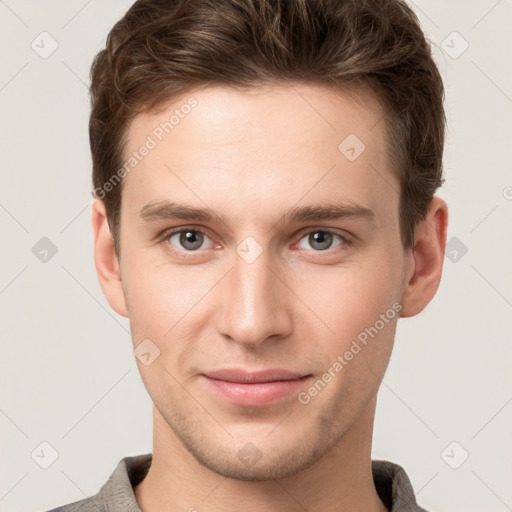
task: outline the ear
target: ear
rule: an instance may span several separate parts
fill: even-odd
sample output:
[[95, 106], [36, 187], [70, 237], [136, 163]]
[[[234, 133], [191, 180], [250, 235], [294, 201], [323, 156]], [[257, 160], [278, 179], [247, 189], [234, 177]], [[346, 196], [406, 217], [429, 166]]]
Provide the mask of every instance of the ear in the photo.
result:
[[434, 197], [425, 219], [418, 224], [415, 231], [415, 239], [413, 248], [408, 250], [405, 281], [401, 299], [402, 309], [400, 313], [400, 317], [408, 317], [416, 315], [422, 311], [433, 298], [439, 286], [443, 267], [448, 217], [448, 211], [446, 203], [438, 197]]
[[92, 226], [94, 246], [94, 255], [95, 265], [100, 285], [105, 296], [111, 307], [119, 314], [128, 318], [128, 313], [122, 285], [119, 263], [115, 252], [113, 240], [107, 220], [105, 206], [103, 200], [95, 199], [92, 205]]

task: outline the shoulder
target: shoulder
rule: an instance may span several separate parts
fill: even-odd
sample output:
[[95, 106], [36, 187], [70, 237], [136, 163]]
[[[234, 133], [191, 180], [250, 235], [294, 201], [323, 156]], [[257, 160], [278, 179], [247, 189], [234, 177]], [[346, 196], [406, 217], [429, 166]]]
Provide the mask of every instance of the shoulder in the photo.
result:
[[133, 488], [143, 480], [147, 473], [152, 461], [152, 454], [145, 454], [126, 457], [119, 461], [114, 471], [110, 476], [108, 480], [101, 488], [98, 493], [90, 497], [64, 505], [45, 512], [110, 512], [120, 510], [124, 512], [141, 512], [136, 500]]

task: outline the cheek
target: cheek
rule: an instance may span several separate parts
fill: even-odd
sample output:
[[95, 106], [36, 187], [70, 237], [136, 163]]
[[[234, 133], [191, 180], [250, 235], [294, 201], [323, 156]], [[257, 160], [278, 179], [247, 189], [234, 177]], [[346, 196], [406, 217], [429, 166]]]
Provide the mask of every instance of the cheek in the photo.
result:
[[366, 402], [368, 398], [376, 392], [387, 367], [393, 346], [396, 325], [401, 307], [399, 300], [399, 270], [388, 263], [379, 265], [376, 263], [338, 270], [330, 275], [330, 279], [317, 279], [315, 287], [310, 288], [309, 296], [315, 303], [322, 321], [334, 331], [316, 342], [316, 351], [325, 355], [325, 367], [337, 376], [331, 392], [326, 395], [326, 399], [334, 400], [338, 404], [343, 402], [342, 397], [355, 407]]
[[217, 276], [215, 269], [206, 266], [182, 265], [172, 265], [159, 258], [153, 258], [149, 250], [145, 256], [144, 251], [134, 251], [123, 261], [121, 270], [134, 342], [142, 337], [154, 337], [156, 343], [164, 343], [170, 339], [188, 323], [200, 309], [199, 304], [216, 282]]
[[[149, 262], [135, 256], [125, 260], [125, 271], [124, 278], [129, 307], [129, 316], [132, 339], [136, 354], [138, 345], [142, 348], [150, 340], [150, 349], [159, 355], [147, 367], [141, 360], [137, 361], [142, 379], [150, 395], [161, 405], [168, 400], [178, 400], [180, 386], [176, 381], [182, 382], [187, 367], [186, 363], [197, 350], [196, 342], [198, 338], [197, 333], [202, 327], [201, 309], [200, 304], [207, 291], [206, 287], [210, 279], [204, 276], [199, 279], [197, 268]], [[212, 275], [211, 281], [216, 282]]]
[[316, 273], [314, 280], [304, 279], [302, 285], [302, 293], [307, 292], [308, 305], [317, 313], [321, 320], [329, 329], [321, 328], [326, 335], [320, 337], [313, 336], [321, 331], [309, 322], [313, 334], [310, 338], [315, 340], [313, 352], [322, 355], [323, 367], [336, 375], [334, 385], [326, 395], [339, 404], [342, 395], [352, 404], [363, 404], [377, 389], [388, 364], [393, 346], [394, 336], [399, 313], [400, 266], [393, 262], [389, 252], [383, 251], [380, 255], [365, 261], [361, 260], [356, 264], [335, 268], [326, 268]]
[[327, 267], [316, 269], [314, 273], [307, 274], [303, 272], [303, 277], [296, 280], [296, 286], [300, 286], [301, 290], [298, 295], [305, 297], [305, 301], [312, 310], [316, 312], [320, 320], [334, 332], [333, 338], [346, 340], [355, 336], [361, 331], [375, 323], [400, 297], [400, 275], [398, 266], [389, 261], [376, 258], [372, 261], [363, 261], [337, 267]]

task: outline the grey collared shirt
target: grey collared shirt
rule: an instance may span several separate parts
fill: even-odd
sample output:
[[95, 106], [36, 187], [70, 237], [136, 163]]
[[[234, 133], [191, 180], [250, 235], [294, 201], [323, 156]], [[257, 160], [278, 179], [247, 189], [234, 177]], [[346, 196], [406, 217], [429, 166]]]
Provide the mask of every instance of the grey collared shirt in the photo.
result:
[[[152, 459], [152, 453], [130, 457], [126, 457], [121, 460], [108, 480], [94, 496], [54, 509], [47, 512], [141, 512], [134, 493], [134, 487], [144, 479], [149, 469]], [[372, 460], [372, 469], [375, 486], [379, 496], [390, 512], [428, 512], [417, 504], [413, 489], [405, 470], [397, 464], [381, 460]]]

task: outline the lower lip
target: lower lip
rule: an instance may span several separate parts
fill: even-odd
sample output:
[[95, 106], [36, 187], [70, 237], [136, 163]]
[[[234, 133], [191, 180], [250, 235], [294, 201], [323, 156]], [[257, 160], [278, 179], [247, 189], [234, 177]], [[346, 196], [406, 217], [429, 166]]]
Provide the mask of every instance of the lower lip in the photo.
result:
[[254, 383], [241, 383], [218, 380], [203, 376], [209, 386], [216, 394], [232, 404], [240, 406], [253, 407], [260, 407], [272, 404], [284, 399], [298, 389], [310, 377], [308, 376], [293, 380], [277, 381]]

